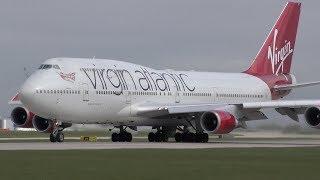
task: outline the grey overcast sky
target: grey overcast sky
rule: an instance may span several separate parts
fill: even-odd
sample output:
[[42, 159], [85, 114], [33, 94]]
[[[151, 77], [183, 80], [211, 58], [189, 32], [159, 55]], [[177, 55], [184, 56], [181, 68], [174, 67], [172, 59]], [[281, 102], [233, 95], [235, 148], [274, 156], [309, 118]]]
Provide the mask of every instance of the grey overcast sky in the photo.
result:
[[[78, 57], [118, 59], [160, 69], [165, 68], [185, 70], [239, 72], [246, 69], [262, 44], [273, 24], [287, 1], [281, 0], [188, 0], [100, 0], [57, 0], [53, 1], [37, 0], [0, 0], [0, 59], [1, 63], [0, 72], [0, 114], [7, 116], [11, 113], [7, 101], [15, 94], [25, 78], [24, 67], [32, 72], [43, 60], [54, 57]], [[320, 38], [320, 1], [312, 0], [303, 0], [302, 9], [293, 63], [293, 72], [296, 76], [298, 81], [307, 81], [320, 80], [319, 62]], [[320, 87], [313, 87], [296, 90], [289, 98], [320, 98], [319, 92]], [[282, 117], [274, 117], [278, 119]]]

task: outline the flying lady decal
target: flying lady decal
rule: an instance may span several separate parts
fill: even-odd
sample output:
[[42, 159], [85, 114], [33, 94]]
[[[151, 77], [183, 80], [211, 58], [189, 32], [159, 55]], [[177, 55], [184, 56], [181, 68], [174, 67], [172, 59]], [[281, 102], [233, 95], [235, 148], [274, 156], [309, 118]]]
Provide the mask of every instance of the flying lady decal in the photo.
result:
[[75, 80], [75, 72], [71, 73], [66, 73], [60, 72], [59, 74], [62, 79], [73, 83]]
[[285, 45], [279, 49], [278, 49], [277, 45], [276, 47], [277, 41], [278, 29], [275, 29], [274, 34], [272, 46], [272, 48], [269, 44], [268, 51], [268, 56], [267, 56], [271, 63], [272, 71], [272, 73], [277, 75], [283, 73], [284, 63], [284, 62], [289, 55], [293, 53], [293, 49], [291, 47], [291, 42], [286, 40], [285, 43]]

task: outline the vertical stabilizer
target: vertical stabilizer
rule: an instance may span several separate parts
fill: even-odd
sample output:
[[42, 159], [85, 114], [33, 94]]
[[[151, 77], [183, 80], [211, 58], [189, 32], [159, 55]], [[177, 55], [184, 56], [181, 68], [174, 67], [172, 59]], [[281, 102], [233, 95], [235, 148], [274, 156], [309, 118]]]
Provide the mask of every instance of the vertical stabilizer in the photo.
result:
[[298, 24], [299, 20], [300, 11], [301, 3], [295, 2], [288, 2], [285, 7], [268, 36], [263, 45], [256, 56], [248, 70], [244, 72], [253, 75], [268, 75], [289, 74], [290, 72], [292, 59], [294, 51]]

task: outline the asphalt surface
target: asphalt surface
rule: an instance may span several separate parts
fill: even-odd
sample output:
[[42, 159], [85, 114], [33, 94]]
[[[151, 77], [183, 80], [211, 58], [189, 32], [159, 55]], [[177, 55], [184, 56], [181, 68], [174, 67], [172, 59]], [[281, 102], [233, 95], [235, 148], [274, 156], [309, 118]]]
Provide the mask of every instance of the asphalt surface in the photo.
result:
[[15, 142], [3, 143], [0, 144], [0, 150], [60, 150], [95, 149], [194, 149], [217, 148], [243, 148], [266, 147], [278, 148], [283, 147], [320, 147], [320, 139], [302, 139], [274, 140], [262, 140], [230, 140], [216, 142], [202, 143], [176, 143], [172, 142], [166, 143], [157, 143], [141, 142], [123, 143], [101, 142], [65, 142], [61, 143], [39, 142], [21, 142], [13, 143]]

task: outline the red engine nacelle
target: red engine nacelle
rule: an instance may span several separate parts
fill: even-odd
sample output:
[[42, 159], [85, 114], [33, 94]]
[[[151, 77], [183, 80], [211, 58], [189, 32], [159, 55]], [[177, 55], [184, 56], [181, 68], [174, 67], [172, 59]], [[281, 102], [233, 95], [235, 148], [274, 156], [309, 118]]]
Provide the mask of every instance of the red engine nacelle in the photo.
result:
[[314, 128], [320, 129], [320, 108], [318, 107], [311, 107], [306, 110], [304, 116], [305, 114], [305, 118], [308, 125]]
[[207, 112], [203, 113], [200, 119], [200, 124], [203, 130], [210, 133], [219, 134], [225, 134], [229, 133], [237, 127], [238, 123], [237, 119], [231, 114], [227, 112], [223, 111], [214, 111], [210, 112]]
[[54, 122], [52, 120], [46, 119], [36, 115], [32, 120], [33, 127], [38, 131], [40, 132], [47, 133], [51, 133], [53, 131], [54, 127]]
[[32, 122], [32, 120], [34, 116], [34, 114], [26, 109], [27, 108], [21, 107], [17, 107], [12, 110], [11, 115], [12, 122], [18, 127], [27, 128], [31, 128], [33, 127]]

